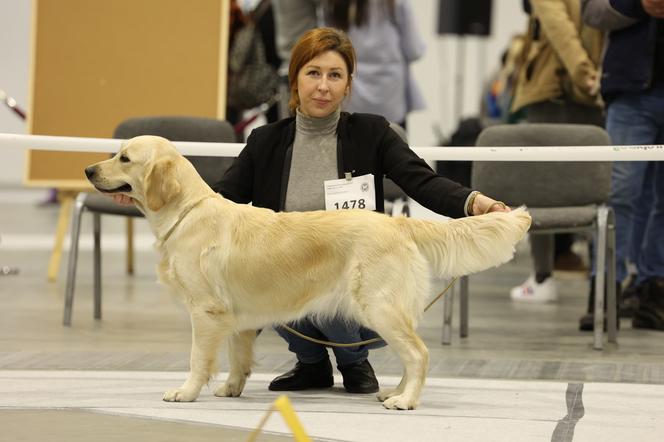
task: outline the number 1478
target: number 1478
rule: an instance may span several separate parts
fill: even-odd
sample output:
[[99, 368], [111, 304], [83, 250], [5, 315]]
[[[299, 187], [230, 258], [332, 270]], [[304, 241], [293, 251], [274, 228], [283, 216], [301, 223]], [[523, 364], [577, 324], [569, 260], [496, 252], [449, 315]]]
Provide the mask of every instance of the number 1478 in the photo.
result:
[[357, 200], [349, 200], [341, 202], [335, 202], [334, 205], [337, 210], [342, 209], [353, 209], [357, 208], [360, 209], [364, 209], [366, 206], [365, 201], [364, 199], [361, 199]]

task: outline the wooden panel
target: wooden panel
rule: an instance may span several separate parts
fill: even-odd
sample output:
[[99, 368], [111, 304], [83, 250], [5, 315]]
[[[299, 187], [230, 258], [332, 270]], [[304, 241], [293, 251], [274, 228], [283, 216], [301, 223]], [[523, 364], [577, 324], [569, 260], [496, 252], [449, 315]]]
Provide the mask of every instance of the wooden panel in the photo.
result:
[[[192, 2], [177, 0], [124, 0], [102, 1], [76, 0], [34, 0], [30, 108], [28, 127], [32, 134], [96, 137], [110, 137], [118, 123], [129, 117], [152, 115], [188, 115], [224, 118], [228, 0], [199, 0]], [[33, 184], [63, 180], [83, 180], [82, 167], [104, 158], [105, 154], [50, 152], [34, 150], [29, 152], [25, 182]]]
[[26, 176], [31, 177], [27, 185], [35, 187], [57, 187], [67, 189], [75, 188], [88, 189], [93, 189], [84, 176], [84, 169], [91, 164], [108, 158], [109, 154], [105, 153], [66, 152], [53, 151], [31, 150], [29, 153], [29, 159], [26, 163], [28, 168], [26, 172]]

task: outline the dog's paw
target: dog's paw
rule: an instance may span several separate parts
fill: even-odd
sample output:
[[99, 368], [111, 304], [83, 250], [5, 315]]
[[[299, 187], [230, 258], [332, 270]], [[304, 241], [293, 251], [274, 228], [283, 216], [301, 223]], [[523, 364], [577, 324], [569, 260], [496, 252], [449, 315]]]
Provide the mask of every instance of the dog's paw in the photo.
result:
[[195, 401], [199, 393], [181, 388], [176, 389], [165, 392], [162, 400], [169, 402], [191, 402]]
[[403, 395], [398, 395], [390, 397], [383, 402], [383, 406], [388, 409], [406, 410], [410, 410], [415, 409], [417, 405], [416, 401], [408, 398]]
[[387, 390], [382, 390], [378, 392], [377, 397], [377, 399], [381, 402], [383, 402], [388, 399], [401, 393], [398, 389], [385, 389]]
[[226, 382], [219, 387], [218, 387], [215, 392], [214, 391], [215, 396], [222, 397], [239, 397], [243, 390], [245, 382]]

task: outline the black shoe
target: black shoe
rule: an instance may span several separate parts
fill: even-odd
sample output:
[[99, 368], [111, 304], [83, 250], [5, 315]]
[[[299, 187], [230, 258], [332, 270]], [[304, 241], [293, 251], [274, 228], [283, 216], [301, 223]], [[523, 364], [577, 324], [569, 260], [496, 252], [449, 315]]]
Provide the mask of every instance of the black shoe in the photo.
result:
[[[594, 325], [595, 291], [595, 278], [592, 276], [590, 283], [590, 288], [588, 300], [587, 312], [579, 319], [579, 331], [594, 331]], [[605, 289], [604, 298], [604, 311], [605, 315], [603, 325], [603, 330], [607, 331], [607, 320], [606, 316], [607, 308], [607, 301], [606, 291]], [[621, 300], [621, 287], [619, 282], [616, 282], [616, 299]], [[620, 315], [618, 311], [617, 328], [620, 329]]]
[[660, 278], [656, 278], [648, 281], [644, 284], [640, 293], [640, 300], [639, 305], [633, 316], [633, 328], [661, 330], [664, 330], [664, 279]]
[[337, 367], [343, 376], [343, 384], [347, 392], [352, 393], [365, 394], [378, 392], [379, 388], [379, 385], [372, 367], [367, 359], [362, 362], [342, 367], [340, 366]]
[[318, 363], [310, 364], [303, 363], [298, 361], [293, 369], [275, 378], [269, 385], [269, 390], [274, 391], [296, 391], [310, 389], [321, 389], [333, 387], [334, 381], [330, 359], [326, 358]]

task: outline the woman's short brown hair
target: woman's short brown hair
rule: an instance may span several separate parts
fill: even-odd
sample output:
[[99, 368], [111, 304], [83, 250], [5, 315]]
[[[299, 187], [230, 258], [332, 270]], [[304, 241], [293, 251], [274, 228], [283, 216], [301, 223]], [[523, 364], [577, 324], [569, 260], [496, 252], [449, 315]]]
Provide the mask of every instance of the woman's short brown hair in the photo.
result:
[[315, 28], [304, 33], [293, 47], [291, 57], [288, 74], [290, 94], [289, 109], [293, 115], [300, 103], [297, 86], [297, 77], [299, 72], [306, 63], [323, 53], [331, 50], [337, 52], [345, 61], [348, 72], [348, 88], [350, 89], [356, 59], [354, 47], [345, 32], [338, 29], [337, 28]]

